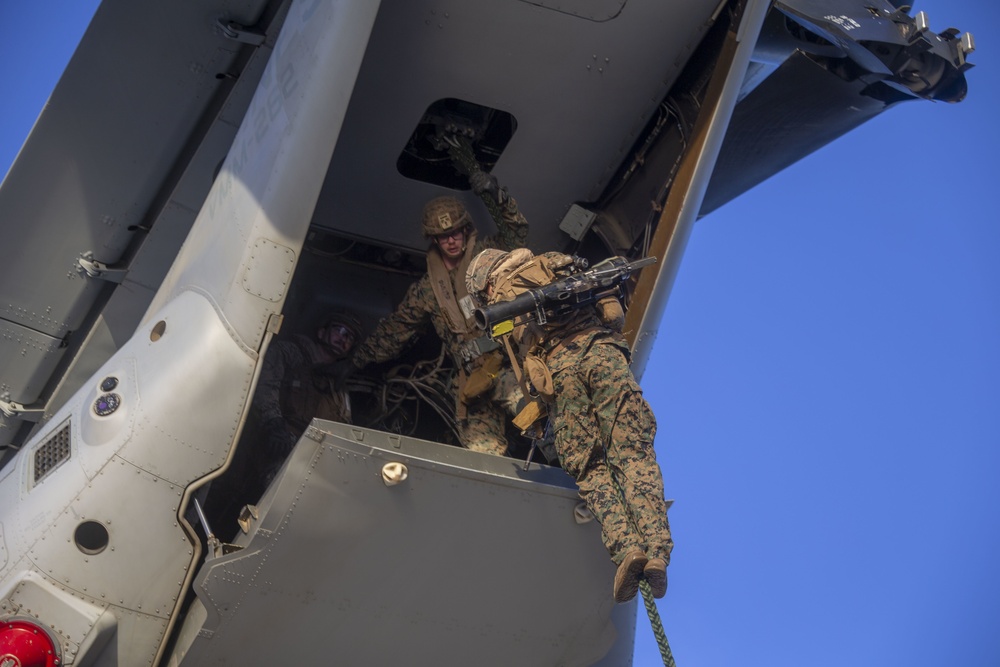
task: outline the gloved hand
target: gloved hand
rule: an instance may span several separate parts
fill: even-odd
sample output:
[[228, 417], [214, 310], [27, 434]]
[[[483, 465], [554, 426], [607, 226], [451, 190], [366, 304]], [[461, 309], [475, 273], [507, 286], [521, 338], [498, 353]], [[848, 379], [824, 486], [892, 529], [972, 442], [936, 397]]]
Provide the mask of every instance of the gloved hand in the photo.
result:
[[469, 179], [470, 186], [474, 193], [482, 197], [487, 196], [491, 197], [496, 203], [502, 205], [507, 197], [507, 193], [505, 188], [500, 187], [496, 177], [479, 169], [470, 172]]
[[489, 174], [479, 169], [475, 169], [469, 176], [469, 183], [474, 193], [480, 195], [485, 191], [495, 192], [499, 187], [497, 179], [491, 174]]

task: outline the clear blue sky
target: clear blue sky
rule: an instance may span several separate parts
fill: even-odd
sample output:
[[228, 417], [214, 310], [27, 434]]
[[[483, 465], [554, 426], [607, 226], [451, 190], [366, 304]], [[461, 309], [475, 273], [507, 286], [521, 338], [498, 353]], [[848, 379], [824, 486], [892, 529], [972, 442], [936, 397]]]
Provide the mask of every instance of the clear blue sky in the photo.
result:
[[[913, 11], [926, 11], [936, 32], [954, 26], [978, 38], [967, 100], [957, 105], [917, 102], [898, 107], [788, 169], [696, 224], [643, 385], [660, 421], [657, 450], [665, 472], [675, 546], [667, 598], [659, 605], [677, 662], [681, 667], [932, 667], [997, 667], [1000, 663], [1000, 216], [997, 211], [1000, 89], [1000, 8], [984, 0], [916, 0]], [[640, 617], [636, 666], [655, 665], [658, 659], [646, 619]]]
[[[919, 103], [904, 104], [806, 159], [696, 225], [643, 385], [660, 422], [657, 450], [665, 475], [676, 544], [668, 594], [658, 607], [680, 667], [938, 667], [995, 667], [1000, 664], [1000, 285], [1000, 216], [995, 210], [1000, 132], [995, 118], [1000, 107], [1000, 8], [988, 0], [916, 0], [914, 11], [927, 10], [935, 32], [953, 26], [976, 35], [969, 99], [958, 105]], [[0, 172], [5, 172], [62, 70], [95, 5], [94, 1], [4, 3], [0, 9]], [[659, 657], [645, 616], [640, 608], [635, 665], [659, 665]]]

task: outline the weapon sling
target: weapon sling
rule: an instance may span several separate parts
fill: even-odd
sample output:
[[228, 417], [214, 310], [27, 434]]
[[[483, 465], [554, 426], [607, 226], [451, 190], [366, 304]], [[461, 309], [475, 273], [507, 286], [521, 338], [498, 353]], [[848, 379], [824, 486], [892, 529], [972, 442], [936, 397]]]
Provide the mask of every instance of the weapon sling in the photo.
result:
[[[529, 401], [511, 421], [524, 433], [530, 426], [546, 415], [546, 410], [538, 398], [532, 398], [528, 390], [527, 382], [511, 346], [508, 336], [502, 336], [506, 352], [511, 362], [513, 372], [525, 398]], [[533, 437], [531, 446], [527, 455], [523, 470], [527, 471], [537, 446], [537, 438]]]

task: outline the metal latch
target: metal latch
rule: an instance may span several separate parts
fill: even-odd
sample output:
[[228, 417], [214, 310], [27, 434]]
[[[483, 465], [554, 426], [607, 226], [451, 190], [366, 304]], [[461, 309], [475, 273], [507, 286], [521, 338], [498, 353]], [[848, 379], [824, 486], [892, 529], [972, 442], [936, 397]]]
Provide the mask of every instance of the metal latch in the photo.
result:
[[247, 27], [235, 22], [219, 18], [216, 23], [221, 29], [224, 36], [235, 41], [252, 45], [253, 46], [259, 46], [264, 43], [266, 36], [264, 33], [252, 27]]
[[9, 401], [0, 399], [0, 411], [4, 416], [30, 422], [39, 422], [42, 418], [44, 414], [44, 408], [28, 408], [23, 405], [13, 401]]
[[93, 258], [93, 253], [88, 251], [79, 257], [77, 262], [82, 271], [89, 277], [117, 284], [122, 283], [128, 271], [126, 268], [115, 268], [108, 265]]

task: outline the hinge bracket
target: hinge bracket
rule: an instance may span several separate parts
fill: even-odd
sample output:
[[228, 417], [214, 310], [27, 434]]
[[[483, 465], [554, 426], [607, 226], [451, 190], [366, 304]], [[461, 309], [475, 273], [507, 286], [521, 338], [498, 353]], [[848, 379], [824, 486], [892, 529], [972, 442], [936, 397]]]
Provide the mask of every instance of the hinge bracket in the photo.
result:
[[29, 408], [19, 403], [0, 399], [0, 413], [7, 417], [30, 422], [37, 422], [41, 420], [44, 415], [44, 408]]
[[95, 260], [91, 252], [87, 252], [77, 259], [77, 263], [80, 268], [88, 277], [98, 279], [117, 284], [119, 284], [123, 282], [128, 272], [128, 268], [122, 268], [112, 267], [102, 262]]
[[265, 42], [266, 34], [252, 27], [247, 27], [235, 22], [220, 18], [216, 22], [225, 37], [239, 42], [249, 44], [253, 46], [259, 46]]

